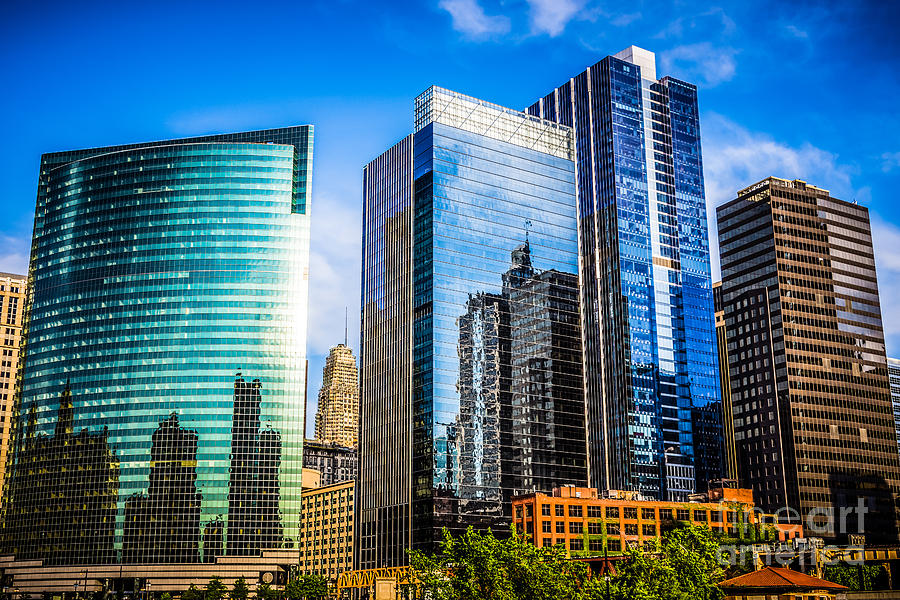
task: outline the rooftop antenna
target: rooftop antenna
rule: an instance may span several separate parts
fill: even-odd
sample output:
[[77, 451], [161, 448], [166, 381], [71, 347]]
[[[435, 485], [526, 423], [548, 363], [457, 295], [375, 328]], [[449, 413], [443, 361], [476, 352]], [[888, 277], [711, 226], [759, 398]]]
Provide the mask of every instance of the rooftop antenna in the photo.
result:
[[533, 225], [531, 220], [530, 219], [526, 219], [524, 223], [525, 234], [525, 238], [526, 246], [529, 242], [529, 230]]
[[345, 341], [344, 345], [348, 347], [348, 308], [345, 304]]

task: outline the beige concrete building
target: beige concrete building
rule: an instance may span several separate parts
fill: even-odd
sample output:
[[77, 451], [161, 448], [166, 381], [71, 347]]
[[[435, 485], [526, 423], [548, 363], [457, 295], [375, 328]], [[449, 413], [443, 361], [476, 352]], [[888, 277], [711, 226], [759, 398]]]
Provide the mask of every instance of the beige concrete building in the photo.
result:
[[318, 441], [353, 448], [357, 448], [358, 432], [359, 398], [358, 375], [356, 360], [350, 348], [344, 344], [339, 344], [331, 349], [323, 371], [323, 383], [318, 396], [318, 407], [315, 419], [315, 436]]
[[300, 573], [321, 575], [335, 581], [342, 572], [352, 570], [353, 558], [353, 527], [354, 481], [350, 480], [332, 485], [313, 489], [305, 489], [302, 498], [299, 569]]
[[170, 564], [151, 563], [90, 565], [52, 565], [40, 560], [17, 560], [11, 556], [0, 556], [0, 577], [5, 583], [0, 592], [11, 593], [18, 600], [45, 598], [49, 595], [58, 599], [65, 592], [79, 596], [106, 591], [121, 592], [127, 597], [146, 599], [167, 592], [177, 597], [194, 584], [201, 588], [215, 575], [230, 589], [238, 578], [243, 577], [252, 591], [263, 582], [276, 589], [283, 589], [291, 566], [296, 563], [297, 550], [287, 550], [265, 550], [258, 556], [230, 556], [218, 557], [212, 563]]
[[18, 275], [0, 273], [0, 491], [4, 480], [11, 423], [13, 398], [19, 359], [19, 348], [21, 340], [25, 309], [26, 277]]

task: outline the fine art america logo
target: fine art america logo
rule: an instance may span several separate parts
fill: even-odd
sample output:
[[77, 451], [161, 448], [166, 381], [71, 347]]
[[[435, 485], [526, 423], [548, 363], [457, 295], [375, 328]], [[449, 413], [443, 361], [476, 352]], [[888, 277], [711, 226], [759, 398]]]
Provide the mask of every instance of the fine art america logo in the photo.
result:
[[[817, 565], [829, 565], [841, 562], [857, 565], [864, 562], [865, 515], [869, 512], [864, 499], [860, 498], [856, 507], [842, 507], [836, 510], [830, 507], [819, 507], [811, 509], [804, 519], [800, 512], [790, 507], [783, 507], [775, 512], [773, 523], [803, 525], [806, 538], [773, 544], [726, 544], [719, 547], [717, 558], [721, 565], [732, 565], [761, 562], [770, 565], [788, 566], [795, 563]], [[744, 526], [748, 528], [753, 521], [749, 514], [755, 513], [757, 523], [765, 523], [769, 517], [758, 507], [747, 508], [742, 517]], [[849, 545], [825, 545], [820, 537], [846, 536]]]

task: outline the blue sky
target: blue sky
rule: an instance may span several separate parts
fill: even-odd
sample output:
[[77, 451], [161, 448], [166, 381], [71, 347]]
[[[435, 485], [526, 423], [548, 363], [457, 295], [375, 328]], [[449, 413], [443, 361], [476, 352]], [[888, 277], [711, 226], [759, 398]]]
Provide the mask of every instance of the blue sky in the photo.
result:
[[0, 149], [0, 271], [25, 272], [41, 152], [304, 123], [316, 125], [310, 311], [310, 399], [316, 397], [327, 347], [343, 340], [344, 305], [351, 307], [350, 344], [357, 348], [361, 166], [411, 130], [413, 97], [434, 84], [520, 109], [596, 61], [633, 43], [657, 53], [658, 70], [698, 84], [707, 196], [711, 208], [731, 198], [735, 191], [768, 175], [803, 179], [870, 208], [889, 353], [900, 354], [900, 122], [900, 35], [900, 1], [822, 3], [792, 2], [593, 2], [586, 0], [430, 0], [419, 3], [318, 2], [7, 3], [0, 21], [2, 145]]

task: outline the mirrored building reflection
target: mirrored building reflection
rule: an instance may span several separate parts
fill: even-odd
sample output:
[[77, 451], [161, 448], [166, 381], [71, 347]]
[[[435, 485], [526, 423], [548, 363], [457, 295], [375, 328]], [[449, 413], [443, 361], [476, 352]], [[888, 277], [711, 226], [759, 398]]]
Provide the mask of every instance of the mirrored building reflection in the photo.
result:
[[177, 414], [173, 412], [169, 417], [160, 423], [152, 438], [149, 486], [146, 494], [135, 494], [126, 501], [123, 549], [123, 560], [127, 562], [178, 563], [198, 562], [200, 557], [200, 513], [201, 497], [196, 485], [197, 473], [197, 432], [180, 427]]
[[[299, 529], [305, 375], [312, 126], [285, 128], [52, 153], [42, 156], [30, 267], [21, 376], [15, 403], [16, 425], [4, 504], [4, 551], [21, 557], [89, 566], [121, 561], [127, 571], [134, 563], [208, 563], [222, 557], [269, 556], [295, 548]], [[88, 450], [97, 467], [72, 469], [59, 483], [43, 483], [37, 447], [59, 444], [63, 463]], [[73, 512], [60, 498], [74, 497], [102, 481], [102, 491], [91, 492], [89, 508]], [[45, 543], [19, 533], [51, 529], [57, 538]], [[68, 379], [72, 393], [59, 403], [59, 386]], [[273, 572], [287, 559], [271, 558]], [[28, 507], [52, 505], [42, 512]]]
[[509, 527], [512, 494], [586, 482], [576, 215], [572, 134], [570, 128], [433, 86], [416, 99], [416, 131], [369, 164], [364, 171], [364, 249], [362, 315], [360, 449], [357, 501], [357, 567], [366, 568], [405, 563], [405, 548], [431, 549], [445, 527], [457, 533], [469, 525], [501, 532]]
[[229, 489], [227, 549], [230, 555], [257, 555], [262, 548], [277, 548], [281, 546], [283, 530], [280, 513], [279, 469], [281, 461], [281, 435], [268, 424], [263, 428], [260, 419], [262, 383], [257, 379], [249, 383], [239, 376], [235, 379], [234, 407], [231, 431], [232, 435]]
[[111, 562], [116, 556], [114, 543], [121, 462], [109, 442], [109, 431], [105, 428], [92, 433], [82, 428], [76, 435], [74, 428], [73, 393], [67, 383], [60, 395], [51, 434], [38, 430], [37, 410], [31, 409], [24, 417], [21, 432], [16, 441], [16, 468], [9, 470], [4, 493], [2, 540], [5, 550], [24, 560], [44, 559], [48, 564], [79, 564], [94, 561]]

